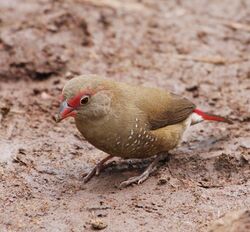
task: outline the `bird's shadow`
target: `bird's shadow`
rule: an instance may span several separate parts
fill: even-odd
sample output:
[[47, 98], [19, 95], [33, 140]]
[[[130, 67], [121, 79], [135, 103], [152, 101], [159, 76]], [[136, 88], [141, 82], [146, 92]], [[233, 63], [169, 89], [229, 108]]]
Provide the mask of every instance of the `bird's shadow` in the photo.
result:
[[[119, 186], [121, 182], [126, 180], [131, 177], [134, 176], [140, 175], [149, 165], [154, 159], [155, 158], [150, 158], [146, 159], [139, 159], [123, 160], [113, 161], [109, 163], [105, 166], [105, 170], [102, 171], [99, 176], [94, 176], [88, 183], [84, 184], [87, 189], [93, 191], [101, 193], [113, 192], [117, 190], [123, 190], [119, 188]], [[159, 162], [158, 167], [161, 167], [169, 161], [169, 156]]]

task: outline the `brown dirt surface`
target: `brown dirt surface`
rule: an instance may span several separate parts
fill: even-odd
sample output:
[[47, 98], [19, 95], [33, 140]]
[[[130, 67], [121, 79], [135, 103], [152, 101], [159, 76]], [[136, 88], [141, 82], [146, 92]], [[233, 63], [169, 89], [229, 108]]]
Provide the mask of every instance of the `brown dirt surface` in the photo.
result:
[[[0, 183], [0, 231], [91, 231], [96, 228], [111, 232], [128, 231], [207, 231], [211, 223], [230, 211], [243, 209], [250, 206], [250, 50], [250, 1], [210, 0], [175, 1], [133, 0], [124, 1], [112, 0], [9, 0], [0, 2]], [[83, 139], [75, 127], [73, 120], [66, 120], [59, 124], [54, 123], [53, 116], [57, 111], [61, 89], [71, 74], [85, 74], [93, 73], [134, 84], [160, 87], [188, 97], [204, 111], [228, 116], [234, 121], [233, 125], [206, 122], [192, 127], [187, 133], [181, 146], [172, 152], [170, 160], [145, 183], [120, 190], [115, 187], [121, 181], [142, 171], [146, 164], [138, 162], [139, 169], [114, 165], [85, 185], [81, 176], [105, 155], [93, 147]]]

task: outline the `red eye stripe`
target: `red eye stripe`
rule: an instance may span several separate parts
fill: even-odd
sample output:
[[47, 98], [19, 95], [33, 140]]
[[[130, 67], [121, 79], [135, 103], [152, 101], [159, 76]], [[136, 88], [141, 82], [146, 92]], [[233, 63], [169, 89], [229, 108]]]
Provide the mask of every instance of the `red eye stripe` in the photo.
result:
[[68, 105], [71, 107], [75, 108], [79, 106], [79, 104], [80, 100], [83, 95], [83, 93], [80, 93], [78, 94], [67, 101]]
[[100, 87], [94, 90], [90, 89], [86, 89], [82, 91], [81, 91], [76, 95], [67, 101], [68, 105], [73, 108], [75, 108], [79, 106], [80, 104], [80, 98], [81, 100], [82, 96], [89, 95], [87, 96], [92, 96], [98, 92], [98, 91], [105, 90], [105, 88], [104, 87]]
[[97, 92], [92, 91], [88, 89], [80, 92], [76, 95], [67, 101], [68, 105], [71, 107], [75, 108], [79, 106], [80, 104], [80, 100], [82, 97], [83, 96], [88, 95], [90, 96], [96, 93]]

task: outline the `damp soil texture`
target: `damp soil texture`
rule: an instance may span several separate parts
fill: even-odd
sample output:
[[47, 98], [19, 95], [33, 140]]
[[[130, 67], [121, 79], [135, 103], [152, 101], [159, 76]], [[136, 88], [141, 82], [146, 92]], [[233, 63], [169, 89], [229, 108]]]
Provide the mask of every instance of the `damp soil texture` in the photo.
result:
[[[0, 231], [72, 231], [76, 232], [98, 230], [112, 232], [135, 231], [207, 231], [210, 225], [225, 213], [250, 207], [250, 19], [250, 1], [212, 0], [173, 1], [135, 0], [122, 1], [114, 0], [21, 0], [1, 0], [0, 6]], [[137, 162], [133, 165], [128, 165], [119, 159], [108, 169], [99, 176], [94, 178], [87, 184], [83, 184], [82, 175], [92, 168], [105, 154], [91, 146], [78, 132], [72, 119], [56, 124], [52, 117], [57, 111], [61, 91], [66, 81], [76, 74], [99, 74], [115, 80], [141, 85], [159, 87], [187, 97], [205, 111], [227, 116], [235, 122], [231, 124], [206, 122], [194, 126], [186, 133], [181, 145], [171, 153], [170, 159], [143, 184], [131, 186], [121, 190], [116, 187], [120, 182], [143, 171], [147, 162]]]

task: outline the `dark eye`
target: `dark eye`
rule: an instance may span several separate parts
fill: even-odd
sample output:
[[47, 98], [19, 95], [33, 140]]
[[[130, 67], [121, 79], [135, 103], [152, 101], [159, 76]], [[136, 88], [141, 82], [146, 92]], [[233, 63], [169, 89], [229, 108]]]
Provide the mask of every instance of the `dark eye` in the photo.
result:
[[83, 96], [80, 100], [80, 104], [83, 105], [87, 104], [89, 100], [89, 96]]

